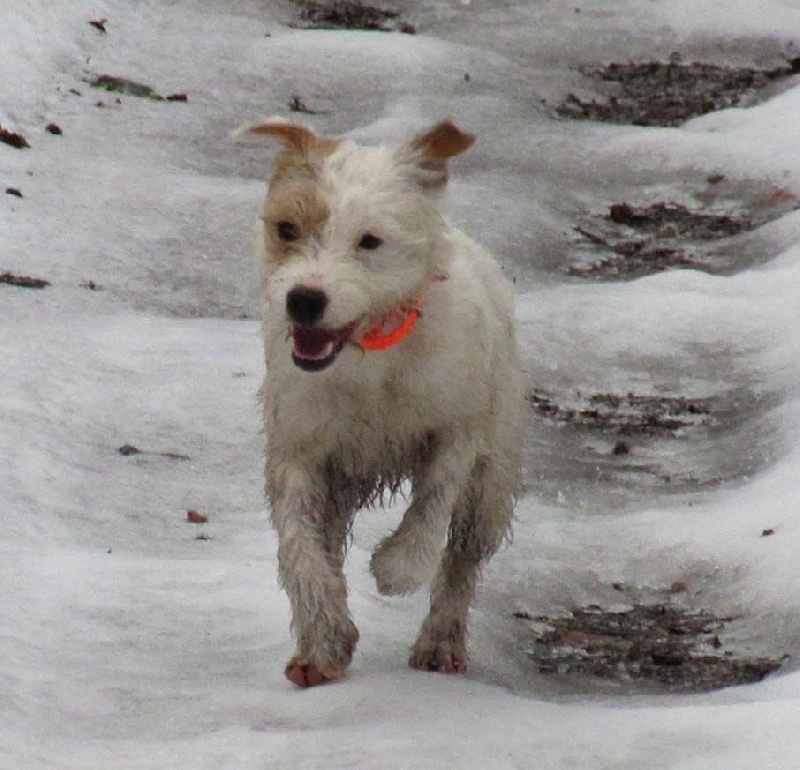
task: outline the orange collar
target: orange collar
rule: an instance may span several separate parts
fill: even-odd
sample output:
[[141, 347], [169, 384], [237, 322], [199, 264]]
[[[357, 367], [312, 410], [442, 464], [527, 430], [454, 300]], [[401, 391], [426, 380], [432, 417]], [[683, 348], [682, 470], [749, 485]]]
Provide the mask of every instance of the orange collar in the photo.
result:
[[385, 350], [398, 344], [408, 336], [415, 326], [420, 314], [419, 310], [413, 306], [409, 308], [398, 308], [385, 314], [382, 319], [368, 329], [362, 337], [359, 344], [364, 351], [378, 351]]
[[[357, 344], [365, 351], [380, 351], [388, 349], [402, 342], [412, 331], [421, 315], [419, 307], [422, 303], [422, 299], [419, 295], [413, 303], [402, 305], [387, 312], [376, 323], [369, 327]], [[431, 277], [431, 281], [439, 282], [447, 280], [448, 276], [444, 274], [438, 274]]]

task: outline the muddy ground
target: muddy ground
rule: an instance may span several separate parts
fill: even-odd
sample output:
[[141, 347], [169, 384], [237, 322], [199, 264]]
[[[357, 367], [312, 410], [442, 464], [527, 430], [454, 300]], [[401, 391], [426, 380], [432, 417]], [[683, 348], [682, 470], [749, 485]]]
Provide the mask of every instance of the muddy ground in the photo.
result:
[[540, 390], [534, 390], [529, 393], [529, 401], [536, 413], [552, 421], [622, 435], [663, 435], [676, 436], [679, 432], [689, 428], [715, 424], [711, 400], [693, 398], [629, 394], [599, 393], [585, 395], [577, 393], [570, 403], [558, 403], [552, 395]]
[[[772, 658], [729, 643], [729, 632], [741, 619], [702, 607], [684, 584], [677, 583], [663, 590], [644, 590], [617, 583], [598, 594], [597, 603], [571, 606], [544, 615], [522, 610], [513, 614], [518, 624], [518, 646], [539, 672], [559, 676], [584, 689], [604, 682], [630, 691], [699, 692], [756, 682], [779, 669], [787, 659], [781, 650], [771, 652]], [[547, 469], [546, 480], [532, 479], [540, 496], [546, 484], [554, 484], [559, 498], [553, 503], [581, 507], [580, 499], [574, 496], [584, 471], [587, 496], [608, 495], [615, 487], [623, 504], [626, 490], [634, 495], [660, 484], [662, 492], [697, 491], [704, 483], [718, 484], [722, 472], [715, 448], [724, 435], [730, 444], [725, 460], [738, 453], [737, 442], [731, 440], [743, 416], [756, 410], [756, 404], [743, 400], [632, 393], [594, 392], [551, 393], [537, 388], [528, 395], [534, 418], [534, 435], [542, 433], [556, 463]], [[573, 498], [562, 501], [554, 469], [561, 465], [560, 456]], [[708, 230], [736, 230], [738, 223], [707, 221]], [[615, 215], [628, 222], [633, 213], [624, 210]], [[734, 458], [736, 478], [742, 473], [742, 462]], [[761, 537], [775, 534], [765, 525]], [[533, 448], [541, 458], [542, 445]]]
[[619, 592], [621, 603], [612, 607], [593, 605], [573, 608], [563, 614], [533, 616], [526, 612], [514, 613], [529, 658], [541, 673], [562, 675], [578, 680], [611, 680], [673, 692], [700, 692], [759, 681], [780, 667], [783, 659], [765, 657], [730, 648], [726, 641], [726, 629], [738, 619], [732, 616], [720, 616], [708, 611], [691, 607], [679, 598], [687, 588], [679, 583], [662, 592], [659, 600], [642, 602], [636, 592], [621, 584], [615, 584], [614, 589]]
[[302, 29], [340, 29], [389, 32], [396, 31], [414, 35], [416, 29], [412, 24], [401, 19], [401, 14], [390, 7], [373, 5], [355, 0], [297, 0], [298, 13], [291, 26]]
[[[731, 257], [734, 239], [800, 206], [800, 202], [791, 192], [779, 188], [763, 189], [763, 182], [753, 182], [753, 191], [740, 190], [739, 199], [726, 195], [732, 185], [721, 174], [708, 177], [706, 190], [693, 191], [684, 202], [667, 199], [612, 202], [606, 212], [587, 216], [574, 227], [577, 238], [565, 270], [571, 276], [608, 280], [632, 279], [674, 268], [690, 268], [723, 275], [751, 265]], [[585, 65], [578, 68], [589, 84], [603, 93], [603, 98], [584, 98], [571, 92], [555, 110], [563, 118], [643, 126], [676, 127], [694, 117], [734, 106], [743, 106], [757, 99], [760, 92], [800, 74], [800, 58], [787, 59], [787, 64], [769, 69], [725, 66], [699, 62], [685, 64], [676, 53], [669, 62], [616, 62], [606, 65]]]
[[792, 59], [784, 66], [767, 69], [723, 66], [699, 62], [683, 64], [679, 54], [674, 54], [669, 62], [660, 61], [613, 63], [606, 65], [585, 65], [578, 68], [581, 73], [608, 92], [606, 100], [584, 99], [571, 92], [555, 110], [560, 117], [642, 126], [678, 127], [693, 117], [745, 103], [760, 90], [800, 73], [800, 59]]
[[730, 186], [723, 175], [709, 177], [706, 188], [697, 194], [693, 205], [665, 200], [636, 204], [624, 201], [610, 204], [606, 212], [585, 217], [574, 229], [576, 240], [567, 260], [565, 271], [572, 276], [602, 280], [629, 280], [670, 269], [682, 268], [695, 269], [714, 274], [730, 274], [750, 266], [757, 260], [756, 251], [738, 245], [737, 237], [751, 232], [799, 207], [800, 201], [792, 192], [776, 186], [766, 189], [763, 182], [753, 182], [751, 190], [738, 200], [726, 198], [723, 191]]

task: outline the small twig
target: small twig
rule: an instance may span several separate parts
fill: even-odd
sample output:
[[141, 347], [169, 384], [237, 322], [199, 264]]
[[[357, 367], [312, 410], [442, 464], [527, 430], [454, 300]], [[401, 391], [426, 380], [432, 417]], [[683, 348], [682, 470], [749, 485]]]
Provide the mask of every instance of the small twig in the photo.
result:
[[50, 286], [50, 282], [46, 280], [11, 273], [7, 271], [0, 273], [0, 284], [4, 284], [17, 287], [31, 289], [42, 289]]
[[300, 113], [313, 115], [320, 114], [320, 112], [312, 109], [307, 106], [300, 96], [294, 94], [289, 101], [288, 107], [290, 111]]
[[169, 452], [147, 451], [141, 450], [134, 446], [129, 444], [118, 447], [118, 451], [122, 456], [145, 455], [157, 456], [175, 460], [188, 461], [191, 459], [189, 456], [177, 453]]
[[585, 229], [579, 226], [575, 226], [573, 229], [580, 234], [595, 244], [608, 247], [611, 247], [610, 243], [604, 238]]

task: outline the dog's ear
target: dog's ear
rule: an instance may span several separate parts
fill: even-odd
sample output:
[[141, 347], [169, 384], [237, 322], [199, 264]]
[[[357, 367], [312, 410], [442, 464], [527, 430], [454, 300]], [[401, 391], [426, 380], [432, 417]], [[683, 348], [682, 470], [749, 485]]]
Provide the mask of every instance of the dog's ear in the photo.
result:
[[262, 136], [270, 136], [281, 142], [287, 149], [302, 153], [306, 153], [322, 141], [313, 131], [301, 125], [290, 122], [281, 118], [276, 117], [268, 119], [258, 125], [243, 126], [235, 131], [232, 136], [238, 142], [251, 142]]
[[342, 140], [320, 137], [307, 127], [275, 117], [256, 125], [242, 127], [233, 133], [234, 141], [250, 143], [266, 136], [277, 140], [284, 146], [284, 151], [277, 159], [273, 171], [274, 180], [299, 174], [314, 176], [326, 158], [340, 146]]
[[421, 133], [399, 152], [400, 159], [411, 166], [415, 180], [422, 188], [439, 189], [446, 184], [448, 177], [447, 161], [451, 158], [460, 154], [473, 145], [476, 139], [475, 135], [463, 132], [451, 121], [444, 121]]

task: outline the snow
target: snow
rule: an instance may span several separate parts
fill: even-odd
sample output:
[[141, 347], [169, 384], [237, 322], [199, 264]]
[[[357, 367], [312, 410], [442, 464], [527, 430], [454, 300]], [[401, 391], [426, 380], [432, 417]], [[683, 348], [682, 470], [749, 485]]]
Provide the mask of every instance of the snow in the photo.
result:
[[789, 0], [783, 2], [755, 3], [745, 0], [735, 0], [729, 3], [722, 0], [706, 0], [700, 4], [687, 0], [677, 0], [677, 2], [662, 5], [656, 11], [679, 35], [694, 36], [721, 37], [783, 38], [791, 39], [793, 32], [800, 21], [800, 12], [795, 4]]
[[[553, 271], [577, 212], [598, 211], [617, 200], [696, 199], [710, 173], [721, 173], [756, 199], [776, 189], [800, 195], [800, 159], [795, 149], [800, 97], [795, 81], [757, 105], [698, 118], [676, 131], [553, 121], [546, 103], [577, 87], [575, 63], [685, 52], [685, 58], [771, 59], [800, 34], [795, 2], [594, 2], [576, 12], [574, 3], [406, 2], [421, 25], [418, 36], [290, 30], [291, 6], [265, 0], [155, 2], [12, 0], [0, 23], [0, 124], [28, 136], [31, 150], [0, 146], [0, 181], [26, 197], [0, 196], [0, 269], [49, 279], [53, 285], [42, 292], [0, 286], [0, 508], [5, 513], [0, 538], [0, 769], [63, 770], [96, 768], [494, 768], [706, 770], [792, 770], [800, 765], [800, 677], [795, 660], [800, 644], [800, 391], [800, 214], [792, 212], [740, 241], [761, 259], [727, 278], [686, 270], [608, 285], [565, 281]], [[307, 119], [322, 130], [372, 141], [396, 138], [447, 115], [481, 137], [453, 172], [452, 214], [471, 234], [499, 252], [519, 288], [520, 339], [533, 385], [557, 392], [642, 392], [719, 399], [731, 420], [701, 447], [664, 443], [662, 461], [702, 482], [673, 495], [658, 486], [606, 487], [572, 456], [562, 436], [533, 431], [526, 458], [531, 489], [520, 503], [514, 543], [491, 563], [473, 613], [472, 668], [465, 678], [428, 675], [406, 669], [407, 649], [425, 612], [425, 596], [389, 600], [378, 595], [366, 571], [370, 549], [399, 516], [399, 509], [361, 514], [348, 564], [351, 605], [363, 637], [352, 669], [342, 682], [300, 693], [283, 679], [282, 666], [291, 651], [287, 601], [276, 585], [275, 543], [263, 504], [257, 391], [263, 372], [258, 317], [257, 214], [270, 151], [234, 145], [227, 135], [240, 124], [286, 110], [293, 94], [322, 113]], [[761, 683], [702, 695], [655, 696], [616, 687], [579, 688], [534, 672], [509, 613], [606, 600], [615, 581], [656, 589], [684, 580], [703, 607], [742, 616], [731, 632], [753, 653], [791, 654], [782, 671]], [[96, 92], [85, 79], [105, 72], [147, 82], [160, 93], [187, 92], [186, 105]], [[202, 527], [184, 522], [190, 507], [210, 516]], [[86, 22], [107, 17], [106, 36]], [[61, 137], [43, 130], [51, 120], [64, 129]]]

